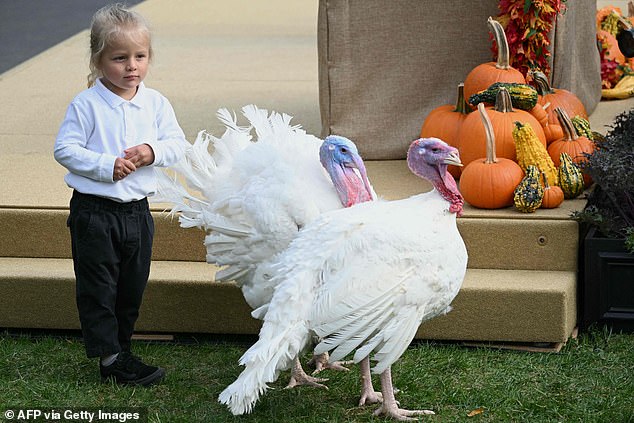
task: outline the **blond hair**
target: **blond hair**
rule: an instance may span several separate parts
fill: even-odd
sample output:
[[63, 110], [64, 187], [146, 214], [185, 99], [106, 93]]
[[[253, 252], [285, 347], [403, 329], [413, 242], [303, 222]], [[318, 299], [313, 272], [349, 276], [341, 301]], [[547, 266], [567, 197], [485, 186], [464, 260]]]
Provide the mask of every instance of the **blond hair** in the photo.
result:
[[89, 64], [90, 72], [88, 76], [88, 87], [93, 86], [97, 78], [101, 76], [99, 65], [103, 51], [109, 44], [114, 39], [121, 36], [130, 36], [138, 35], [147, 37], [149, 45], [149, 60], [153, 55], [151, 44], [151, 33], [148, 25], [145, 19], [138, 13], [129, 9], [123, 4], [118, 3], [106, 6], [98, 10], [94, 15], [91, 22], [90, 45], [90, 60]]

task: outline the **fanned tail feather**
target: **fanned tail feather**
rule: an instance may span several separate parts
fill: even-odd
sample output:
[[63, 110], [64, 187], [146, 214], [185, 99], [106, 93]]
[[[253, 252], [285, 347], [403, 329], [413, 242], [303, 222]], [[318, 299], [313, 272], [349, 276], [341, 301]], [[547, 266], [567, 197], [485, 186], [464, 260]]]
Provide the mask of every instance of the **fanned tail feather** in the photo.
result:
[[253, 129], [255, 129], [258, 140], [269, 136], [272, 132], [272, 128], [271, 121], [268, 115], [268, 110], [264, 109], [260, 109], [254, 105], [251, 104], [243, 107], [242, 111], [244, 116], [248, 119]]
[[[215, 279], [216, 282], [225, 282], [235, 280], [239, 280], [247, 274], [251, 270], [247, 268], [243, 268], [236, 266], [229, 266], [216, 272]], [[208, 255], [207, 259], [209, 262], [210, 258]]]
[[252, 137], [250, 134], [250, 127], [243, 127], [238, 125], [236, 115], [223, 108], [218, 110], [217, 115], [218, 119], [224, 124], [227, 129], [221, 138], [212, 137], [213, 146], [214, 148], [213, 157], [219, 167], [228, 167], [233, 163], [233, 159], [243, 150], [252, 144]]
[[193, 222], [193, 226], [199, 226], [201, 221], [202, 211], [204, 207], [209, 206], [206, 202], [190, 194], [177, 179], [175, 175], [171, 176], [165, 172], [160, 170], [155, 170], [157, 185], [157, 192], [153, 199], [154, 202], [163, 202], [173, 204], [168, 215], [173, 216], [180, 213], [182, 217]]
[[292, 116], [275, 112], [268, 113], [267, 109], [260, 109], [253, 105], [248, 105], [242, 108], [244, 115], [249, 121], [253, 129], [255, 129], [258, 140], [258, 142], [270, 142], [276, 144], [287, 142], [291, 142], [295, 145], [295, 140], [291, 138], [294, 135], [306, 135], [305, 131], [301, 129], [301, 125], [291, 125]]

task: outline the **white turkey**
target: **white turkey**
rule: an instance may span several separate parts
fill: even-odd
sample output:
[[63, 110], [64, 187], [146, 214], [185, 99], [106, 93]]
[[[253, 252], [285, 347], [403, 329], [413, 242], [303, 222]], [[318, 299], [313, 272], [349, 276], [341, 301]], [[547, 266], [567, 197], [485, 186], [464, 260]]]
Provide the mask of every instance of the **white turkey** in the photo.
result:
[[434, 413], [427, 410], [402, 410], [395, 401], [391, 378], [391, 366], [405, 351], [422, 322], [449, 311], [451, 303], [462, 285], [467, 265], [467, 251], [456, 226], [456, 216], [462, 213], [463, 200], [452, 177], [447, 171], [447, 164], [461, 165], [457, 150], [436, 138], [414, 140], [408, 151], [407, 163], [413, 173], [430, 181], [434, 187], [432, 191], [398, 201], [368, 202], [349, 208], [325, 213], [304, 229], [279, 258], [274, 278], [279, 280], [257, 341], [241, 358], [240, 363], [246, 367], [236, 380], [220, 394], [219, 399], [236, 415], [250, 412], [259, 397], [307, 344], [313, 333], [322, 338], [314, 353], [331, 351], [331, 360], [342, 359], [354, 350], [354, 362], [361, 362], [370, 357], [376, 362], [371, 371], [380, 374], [383, 402], [376, 414], [383, 414], [399, 420], [407, 420], [413, 415]]
[[[243, 107], [243, 113], [250, 123], [249, 127], [239, 127], [235, 116], [222, 108], [217, 115], [227, 128], [221, 139], [202, 131], [184, 159], [173, 168], [189, 186], [189, 191], [176, 179], [160, 173], [157, 201], [173, 202], [172, 213], [179, 212], [181, 227], [198, 227], [207, 231], [205, 241], [207, 262], [226, 267], [216, 273], [216, 281], [237, 281], [248, 304], [259, 311], [254, 317], [262, 318], [265, 311], [264, 305], [270, 301], [276, 281], [270, 278], [270, 266], [302, 228], [324, 212], [374, 199], [375, 194], [368, 180], [363, 162], [353, 142], [341, 136], [329, 136], [323, 141], [290, 124], [291, 116], [260, 109], [252, 105]], [[290, 385], [307, 384], [318, 386], [324, 380], [306, 376], [298, 362]], [[319, 371], [327, 361], [322, 359], [316, 363]], [[257, 135], [253, 143], [252, 129]], [[209, 153], [210, 142], [214, 153]], [[344, 369], [335, 364], [333, 368]]]

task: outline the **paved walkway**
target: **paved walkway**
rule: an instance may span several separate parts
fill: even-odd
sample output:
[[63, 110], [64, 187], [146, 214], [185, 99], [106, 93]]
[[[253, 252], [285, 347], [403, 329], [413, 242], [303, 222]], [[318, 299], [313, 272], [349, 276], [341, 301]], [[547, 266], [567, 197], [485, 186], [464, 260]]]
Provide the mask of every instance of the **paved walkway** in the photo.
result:
[[[109, 0], [57, 0], [53, 3], [49, 0], [23, 0], [19, 1], [0, 1], [0, 74], [29, 59], [88, 27], [92, 16], [97, 9], [112, 2]], [[125, 4], [136, 5], [142, 0], [128, 0]]]
[[[312, 133], [320, 133], [317, 72], [317, 0], [270, 0], [266, 2], [190, 0], [176, 3], [169, 0], [147, 0], [135, 7], [150, 21], [154, 34], [155, 59], [145, 83], [157, 89], [170, 99], [188, 139], [193, 140], [200, 129], [219, 130], [214, 114], [220, 106], [238, 110], [245, 104], [254, 103], [261, 107], [282, 111], [295, 116], [294, 122], [302, 125]], [[70, 191], [63, 182], [64, 169], [55, 162], [52, 156], [53, 143], [68, 104], [77, 93], [85, 88], [88, 56], [88, 31], [84, 30], [0, 75], [0, 207], [67, 207]]]

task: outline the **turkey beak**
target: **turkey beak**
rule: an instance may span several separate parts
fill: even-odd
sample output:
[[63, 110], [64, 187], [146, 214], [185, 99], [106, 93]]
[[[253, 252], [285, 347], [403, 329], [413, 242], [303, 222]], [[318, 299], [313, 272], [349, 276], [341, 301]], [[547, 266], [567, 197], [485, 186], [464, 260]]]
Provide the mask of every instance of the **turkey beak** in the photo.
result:
[[347, 162], [347, 166], [357, 169], [359, 175], [363, 181], [364, 187], [370, 198], [375, 199], [371, 186], [368, 179], [366, 169], [363, 161], [360, 156], [355, 154], [356, 155], [352, 155], [352, 162]]
[[457, 150], [453, 150], [443, 161], [443, 163], [449, 165], [463, 166], [463, 165], [461, 161]]

